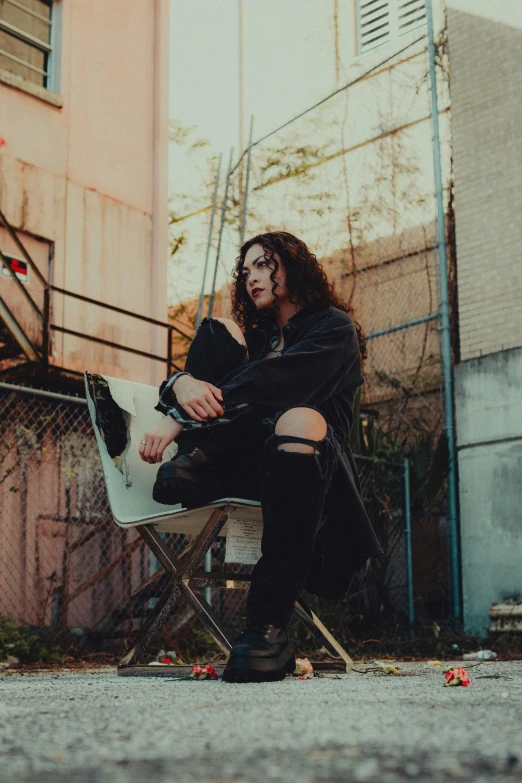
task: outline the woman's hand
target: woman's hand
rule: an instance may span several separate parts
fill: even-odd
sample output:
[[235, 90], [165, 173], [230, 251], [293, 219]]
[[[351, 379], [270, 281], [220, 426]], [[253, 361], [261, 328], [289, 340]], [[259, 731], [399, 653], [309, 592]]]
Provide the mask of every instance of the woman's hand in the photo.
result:
[[161, 462], [165, 448], [177, 438], [183, 429], [183, 425], [169, 416], [165, 416], [165, 418], [147, 430], [142, 439], [139, 449], [139, 453], [142, 460], [151, 464]]
[[178, 403], [193, 420], [200, 422], [223, 415], [224, 411], [220, 403], [223, 399], [221, 391], [210, 383], [198, 380], [189, 375], [184, 375], [176, 380], [172, 388]]

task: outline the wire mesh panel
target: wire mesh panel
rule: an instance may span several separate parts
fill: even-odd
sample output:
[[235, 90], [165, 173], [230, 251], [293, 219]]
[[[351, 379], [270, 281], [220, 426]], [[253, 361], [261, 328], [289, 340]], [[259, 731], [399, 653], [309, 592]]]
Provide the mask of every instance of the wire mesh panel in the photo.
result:
[[57, 639], [74, 630], [78, 635], [101, 628], [112, 611], [143, 582], [148, 572], [148, 557], [136, 532], [121, 530], [113, 523], [107, 501], [105, 485], [87, 406], [79, 400], [77, 404], [55, 398], [1, 390], [0, 397], [1, 444], [0, 461], [2, 500], [0, 515], [2, 546], [0, 614], [9, 614], [19, 623], [50, 627]]
[[[0, 389], [1, 454], [0, 461], [2, 500], [0, 514], [1, 548], [0, 553], [0, 616], [11, 616], [17, 625], [25, 624], [46, 629], [53, 642], [86, 651], [110, 649], [119, 650], [130, 641], [165, 587], [168, 577], [135, 530], [121, 530], [111, 518], [98, 451], [86, 404], [58, 396]], [[347, 612], [365, 613], [377, 622], [390, 613], [403, 619], [407, 618], [407, 572], [405, 552], [403, 488], [401, 466], [387, 465], [371, 459], [359, 459], [364, 499], [386, 554], [382, 561], [355, 579], [349, 598], [324, 610], [339, 633]], [[155, 646], [194, 650], [194, 638], [203, 650], [210, 643], [189, 606], [182, 604], [160, 634]], [[229, 629], [238, 631], [244, 618], [246, 591], [212, 589], [212, 601], [215, 611]], [[170, 547], [180, 556], [192, 545], [191, 536], [162, 534]], [[212, 548], [212, 569], [220, 568], [224, 563], [225, 539], [219, 538]], [[230, 565], [226, 567], [238, 574], [250, 572], [250, 566]]]

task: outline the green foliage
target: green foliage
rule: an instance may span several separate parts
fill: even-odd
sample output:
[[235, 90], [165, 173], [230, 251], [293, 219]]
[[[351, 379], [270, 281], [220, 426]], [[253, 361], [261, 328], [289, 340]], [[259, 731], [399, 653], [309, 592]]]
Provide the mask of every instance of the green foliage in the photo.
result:
[[18, 626], [10, 615], [0, 616], [0, 660], [5, 660], [9, 656], [13, 656], [19, 659], [21, 663], [33, 663], [37, 662], [52, 663], [62, 663], [64, 656], [60, 648], [56, 646], [51, 646], [50, 633], [44, 628], [33, 627], [25, 624]]
[[410, 481], [412, 506], [419, 508], [435, 503], [440, 497], [445, 485], [448, 463], [447, 437], [443, 431], [437, 438], [432, 431], [422, 431], [407, 441], [399, 441], [395, 432], [383, 430], [379, 425], [378, 417], [370, 414], [363, 420], [361, 413], [361, 389], [357, 390], [354, 402], [354, 418], [350, 440], [352, 451], [356, 454], [371, 458], [377, 462], [383, 460], [399, 463], [406, 458], [410, 461]]

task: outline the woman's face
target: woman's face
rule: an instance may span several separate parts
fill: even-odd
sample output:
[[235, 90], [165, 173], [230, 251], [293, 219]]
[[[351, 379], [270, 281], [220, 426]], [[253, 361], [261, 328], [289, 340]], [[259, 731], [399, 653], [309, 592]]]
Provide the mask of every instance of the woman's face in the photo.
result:
[[246, 252], [242, 273], [248, 295], [258, 310], [272, 309], [276, 298], [279, 305], [290, 297], [286, 284], [286, 272], [278, 254], [273, 254], [279, 265], [275, 278], [277, 298], [273, 292], [274, 282], [269, 278], [276, 266], [273, 260], [266, 257], [262, 245], [256, 243]]

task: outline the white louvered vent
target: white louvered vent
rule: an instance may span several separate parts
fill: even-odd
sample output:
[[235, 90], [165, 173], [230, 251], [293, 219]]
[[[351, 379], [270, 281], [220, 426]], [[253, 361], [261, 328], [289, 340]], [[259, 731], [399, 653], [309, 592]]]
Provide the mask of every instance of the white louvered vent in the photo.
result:
[[358, 5], [360, 51], [364, 52], [369, 50], [386, 42], [390, 37], [390, 0], [359, 0]]
[[426, 13], [425, 0], [357, 0], [357, 11], [359, 50], [361, 54], [408, 33], [426, 24]]
[[405, 34], [420, 27], [426, 23], [426, 13], [425, 0], [398, 0], [398, 17], [399, 35]]

